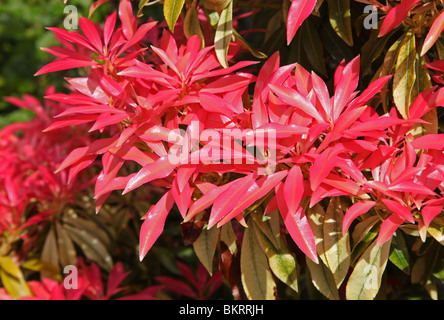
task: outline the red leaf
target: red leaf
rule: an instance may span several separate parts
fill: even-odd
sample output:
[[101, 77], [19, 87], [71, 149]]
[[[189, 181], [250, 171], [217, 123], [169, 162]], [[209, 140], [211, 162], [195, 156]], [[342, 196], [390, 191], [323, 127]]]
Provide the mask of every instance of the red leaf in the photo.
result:
[[350, 108], [350, 109], [364, 105], [368, 101], [376, 94], [381, 91], [381, 90], [392, 76], [393, 75], [388, 75], [377, 79], [371, 82], [367, 88], [355, 99], [351, 102], [348, 108]]
[[405, 182], [402, 182], [396, 185], [390, 186], [389, 189], [393, 191], [403, 192], [407, 192], [415, 194], [435, 195], [435, 193], [423, 185], [418, 184], [413, 182], [407, 182], [409, 181]]
[[[115, 11], [105, 20], [104, 28], [103, 26], [103, 30], [104, 44], [107, 48], [110, 41], [113, 34], [115, 28], [116, 20], [117, 15]], [[105, 0], [108, 1], [110, 0]], [[98, 0], [100, 1], [102, 0]]]
[[50, 126], [43, 130], [43, 132], [48, 132], [52, 130], [59, 129], [64, 127], [77, 125], [89, 122], [96, 120], [98, 116], [96, 115], [80, 115], [73, 118], [61, 120], [58, 120], [51, 124]]
[[347, 231], [353, 220], [357, 218], [359, 216], [367, 212], [374, 206], [376, 202], [372, 201], [363, 200], [352, 205], [348, 210], [344, 216], [342, 229], [342, 233], [345, 234]]
[[146, 215], [140, 231], [140, 241], [139, 256], [141, 262], [145, 256], [163, 231], [166, 218], [174, 203], [174, 200], [170, 192], [168, 190], [163, 196], [157, 203], [150, 208]]
[[328, 89], [325, 83], [318, 75], [313, 72], [312, 71], [311, 75], [313, 86], [314, 92], [315, 90], [316, 95], [320, 102], [325, 112], [325, 114], [328, 119], [331, 119], [332, 108]]
[[357, 87], [359, 81], [360, 63], [360, 58], [361, 57], [357, 56], [344, 67], [342, 74], [338, 82], [335, 87], [335, 90], [333, 106], [333, 120], [336, 121], [349, 100], [351, 99], [352, 94]]
[[90, 18], [96, 9], [105, 3], [109, 1], [110, 0], [96, 0], [98, 1], [94, 1], [91, 5], [89, 11], [89, 15], [88, 15]]
[[122, 23], [122, 30], [125, 37], [129, 40], [134, 34], [135, 30], [137, 27], [136, 25], [137, 23], [132, 11], [132, 6], [130, 1], [128, 0], [121, 0], [119, 6], [119, 17]]
[[444, 150], [444, 134], [427, 134], [416, 139], [411, 142], [411, 146], [415, 149], [429, 149]]
[[97, 140], [93, 142], [88, 146], [75, 149], [71, 151], [69, 155], [65, 157], [64, 161], [60, 165], [56, 172], [58, 172], [66, 168], [79, 161], [83, 158], [88, 155], [95, 155], [100, 154], [108, 150], [113, 147], [118, 137], [112, 137], [114, 138], [109, 138]]
[[123, 281], [130, 273], [129, 271], [125, 273], [123, 265], [121, 262], [117, 262], [111, 271], [108, 278], [106, 291], [107, 289], [107, 297], [110, 297], [116, 293], [122, 290], [123, 288], [118, 289], [120, 285]]
[[319, 155], [316, 159], [313, 164], [310, 168], [310, 184], [313, 191], [317, 188], [333, 169], [335, 165], [335, 160], [334, 160], [339, 153], [342, 152], [342, 148], [338, 145], [328, 149]]
[[424, 226], [427, 228], [435, 217], [441, 213], [443, 208], [443, 203], [440, 203], [436, 204], [431, 204], [424, 206], [421, 210], [422, 218], [423, 216]]
[[210, 228], [216, 224], [220, 220], [232, 210], [233, 210], [240, 200], [239, 195], [244, 195], [248, 190], [255, 182], [256, 174], [250, 174], [242, 178], [236, 180], [222, 193], [217, 197], [214, 203], [211, 211], [209, 220], [208, 224], [208, 228]]
[[382, 202], [386, 205], [388, 209], [402, 218], [409, 221], [409, 222], [414, 223], [414, 220], [412, 215], [409, 209], [401, 204], [399, 202], [388, 199], [382, 199]]
[[165, 288], [166, 289], [171, 291], [182, 296], [188, 297], [194, 299], [198, 298], [197, 297], [197, 293], [192, 290], [187, 284], [181, 281], [171, 277], [165, 276], [158, 276], [154, 278], [162, 284]]
[[276, 196], [280, 213], [287, 229], [290, 235], [297, 245], [310, 259], [316, 263], [320, 262], [319, 261], [317, 256], [315, 238], [302, 207], [300, 207], [294, 215], [290, 213], [286, 204], [284, 193], [284, 189], [283, 184], [279, 184], [276, 188]]
[[433, 45], [437, 40], [439, 36], [443, 34], [444, 28], [444, 11], [442, 11], [439, 15], [434, 21], [424, 41], [423, 46], [421, 52], [421, 56], [423, 56]]
[[310, 101], [293, 89], [292, 88], [272, 85], [270, 84], [269, 86], [274, 93], [283, 101], [296, 108], [301, 110], [307, 114], [311, 116], [321, 123], [325, 122], [319, 113]]
[[131, 38], [125, 44], [119, 51], [120, 52], [116, 55], [118, 56], [122, 54], [126, 50], [141, 41], [148, 31], [152, 29], [157, 23], [158, 22], [150, 22], [144, 24], [140, 26]]
[[203, 108], [209, 112], [220, 113], [225, 115], [229, 117], [233, 117], [233, 113], [238, 113], [239, 111], [240, 110], [235, 110], [235, 107], [229, 104], [228, 102], [221, 98], [215, 95], [210, 93], [200, 92], [199, 95], [200, 104], [201, 104]]
[[283, 189], [284, 195], [285, 200], [290, 214], [294, 215], [298, 209], [304, 192], [304, 178], [301, 170], [298, 165], [294, 165], [290, 170], [286, 178]]
[[84, 17], [80, 17], [79, 20], [80, 27], [84, 34], [89, 41], [99, 52], [103, 52], [103, 44], [99, 34], [95, 26], [91, 21]]
[[171, 173], [175, 168], [178, 164], [172, 164], [169, 160], [168, 155], [160, 158], [156, 161], [145, 166], [131, 179], [129, 181], [123, 193], [125, 194], [138, 187], [153, 180], [158, 179], [164, 178], [171, 174]]
[[[235, 180], [222, 186], [216, 187], [218, 186], [210, 185], [214, 188], [205, 192], [203, 196], [194, 202], [191, 206], [187, 215], [184, 220], [184, 222], [187, 222], [194, 218], [194, 216], [205, 209], [211, 205], [212, 205], [219, 195], [223, 192], [232, 184], [237, 180]], [[202, 191], [201, 187], [199, 189]]]
[[289, 9], [287, 20], [287, 45], [289, 45], [294, 36], [301, 25], [304, 21], [312, 12], [316, 4], [316, 0], [293, 0]]
[[391, 31], [395, 28], [407, 17], [408, 13], [413, 6], [421, 0], [405, 0], [390, 10], [384, 20], [381, 26], [378, 37], [382, 37]]
[[232, 218], [236, 216], [249, 207], [257, 201], [263, 197], [271, 190], [287, 175], [287, 171], [281, 171], [258, 180], [252, 185], [250, 187], [237, 205], [224, 217], [219, 221], [218, 226], [220, 226], [231, 220]]
[[177, 179], [175, 179], [172, 186], [171, 191], [176, 204], [183, 218], [185, 218], [189, 205], [191, 201], [191, 189], [189, 184], [187, 182], [184, 186], [182, 191], [179, 190]]
[[36, 76], [47, 73], [65, 70], [82, 67], [89, 66], [96, 64], [96, 62], [92, 60], [88, 61], [83, 60], [65, 59], [63, 60], [56, 60], [46, 65], [39, 70], [34, 76]]
[[46, 28], [49, 30], [53, 32], [59, 37], [67, 41], [78, 44], [82, 46], [91, 50], [91, 51], [99, 53], [87, 40], [87, 39], [77, 32], [70, 32], [64, 29], [58, 28]]
[[382, 222], [379, 232], [376, 244], [378, 246], [380, 246], [390, 239], [390, 238], [401, 224], [405, 221], [397, 215], [393, 214], [386, 219]]

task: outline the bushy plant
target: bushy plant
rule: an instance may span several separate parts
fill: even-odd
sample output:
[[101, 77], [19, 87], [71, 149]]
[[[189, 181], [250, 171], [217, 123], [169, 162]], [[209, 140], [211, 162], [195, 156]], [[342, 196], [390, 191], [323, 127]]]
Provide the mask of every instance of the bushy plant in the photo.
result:
[[[37, 117], [29, 122], [10, 125], [1, 131], [1, 141], [0, 274], [5, 297], [78, 298], [100, 299], [123, 296], [119, 286], [125, 278], [122, 261], [148, 280], [132, 282], [126, 298], [152, 298], [166, 296], [210, 299], [224, 281], [234, 299], [293, 299], [297, 298], [362, 299], [443, 298], [444, 167], [444, 143], [441, 124], [444, 103], [443, 54], [444, 9], [442, 1], [341, 1], [303, 0], [285, 1], [191, 0], [139, 1], [138, 12], [130, 0], [121, 0], [101, 24], [90, 20], [97, 8], [110, 4], [102, 0], [92, 3], [89, 18], [79, 17], [79, 31], [51, 28], [61, 45], [42, 49], [57, 58], [36, 72], [36, 76], [76, 69], [78, 76], [65, 78], [69, 92], [59, 93], [50, 87], [45, 95], [45, 108], [33, 97], [7, 98], [10, 103], [33, 110]], [[181, 261], [171, 265], [187, 282], [148, 268], [156, 262], [149, 258], [161, 240], [192, 250], [199, 262], [196, 274]], [[84, 286], [74, 294], [60, 286], [62, 267], [82, 264]], [[165, 20], [157, 21], [147, 14], [151, 6], [162, 6]], [[34, 266], [40, 274], [23, 274], [20, 269]], [[109, 275], [106, 292], [103, 288], [100, 270]], [[180, 235], [167, 236], [168, 227], [180, 228]], [[158, 257], [168, 255], [168, 250], [157, 252]]]

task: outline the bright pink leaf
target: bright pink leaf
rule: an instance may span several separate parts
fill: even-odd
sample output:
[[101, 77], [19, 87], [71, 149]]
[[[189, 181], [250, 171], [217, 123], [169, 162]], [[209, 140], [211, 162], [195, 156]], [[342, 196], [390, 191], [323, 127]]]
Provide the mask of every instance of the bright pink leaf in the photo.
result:
[[50, 63], [41, 68], [35, 75], [36, 76], [47, 73], [65, 70], [82, 67], [91, 66], [95, 64], [96, 64], [96, 62], [92, 60], [88, 61], [83, 60], [65, 59], [63, 60], [57, 60]]
[[374, 206], [376, 202], [372, 201], [363, 200], [354, 204], [349, 208], [344, 216], [342, 229], [342, 233], [345, 234], [353, 221], [354, 220], [359, 216], [367, 212]]
[[399, 203], [399, 202], [388, 199], [383, 198], [382, 201], [387, 207], [390, 210], [402, 218], [414, 224], [414, 220], [410, 210], [406, 207]]
[[156, 204], [152, 206], [145, 216], [145, 219], [141, 227], [140, 234], [140, 239], [139, 256], [141, 262], [143, 259], [162, 232], [164, 228], [166, 218], [174, 203], [174, 200], [170, 192], [166, 192], [162, 197]]
[[382, 222], [378, 235], [376, 246], [380, 246], [390, 239], [397, 229], [404, 221], [405, 220], [395, 214], [392, 214], [386, 219]]
[[283, 101], [296, 108], [301, 110], [307, 114], [311, 116], [321, 123], [325, 122], [321, 115], [319, 113], [310, 101], [300, 94], [295, 90], [291, 88], [279, 86], [271, 85], [270, 83], [269, 88]]
[[209, 220], [208, 224], [208, 228], [210, 228], [216, 224], [220, 220], [232, 210], [234, 209], [239, 202], [239, 195], [244, 195], [253, 184], [254, 186], [256, 174], [250, 174], [242, 178], [235, 180], [233, 184], [222, 193], [218, 196], [214, 203], [211, 211]]
[[444, 150], [444, 134], [428, 134], [423, 136], [422, 136], [412, 141], [411, 142], [411, 146], [415, 149], [429, 149]]
[[281, 171], [276, 173], [272, 174], [260, 179], [256, 180], [254, 184], [250, 186], [250, 187], [237, 205], [224, 217], [219, 221], [218, 226], [220, 226], [226, 223], [256, 202], [258, 200], [265, 196], [271, 190], [287, 175], [287, 171]]
[[423, 56], [434, 44], [437, 40], [439, 36], [443, 34], [444, 28], [444, 11], [442, 11], [439, 15], [434, 21], [424, 41], [423, 46], [421, 52], [421, 56]]
[[289, 45], [297, 31], [301, 25], [305, 20], [312, 12], [316, 4], [316, 0], [293, 0], [289, 9], [287, 20], [287, 45]]
[[291, 214], [289, 211], [285, 200], [283, 184], [279, 184], [276, 188], [276, 195], [279, 211], [281, 215], [285, 225], [290, 235], [297, 245], [307, 256], [309, 258], [316, 263], [320, 262], [319, 261], [317, 256], [315, 238], [313, 232], [306, 216], [304, 212], [302, 207], [300, 207], [295, 214]]
[[389, 11], [382, 24], [378, 36], [381, 37], [387, 34], [394, 29], [407, 17], [408, 13], [413, 6], [421, 0], [404, 0]]
[[301, 170], [298, 165], [294, 165], [290, 170], [286, 178], [283, 189], [284, 194], [284, 198], [286, 202], [289, 212], [289, 214], [294, 215], [298, 209], [304, 192], [304, 178]]
[[177, 164], [172, 164], [168, 157], [169, 156], [165, 156], [160, 158], [156, 161], [145, 166], [129, 181], [123, 193], [125, 194], [138, 187], [153, 180], [167, 177], [172, 171], [176, 168]]
[[119, 6], [119, 16], [122, 23], [122, 30], [125, 37], [129, 40], [134, 34], [135, 30], [137, 27], [137, 23], [135, 18], [133, 14], [131, 2], [128, 0], [121, 0]]

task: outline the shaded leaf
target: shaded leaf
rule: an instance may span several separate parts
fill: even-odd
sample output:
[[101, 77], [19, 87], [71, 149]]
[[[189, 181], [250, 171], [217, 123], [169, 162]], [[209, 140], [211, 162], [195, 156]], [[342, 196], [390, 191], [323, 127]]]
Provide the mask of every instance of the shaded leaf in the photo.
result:
[[84, 230], [80, 230], [70, 225], [66, 224], [65, 223], [64, 228], [67, 232], [69, 236], [80, 248], [87, 258], [95, 262], [100, 266], [109, 272], [111, 270], [113, 265], [112, 258], [106, 248], [104, 244], [101, 243], [95, 235], [89, 233]]
[[240, 261], [241, 269], [241, 279], [246, 296], [251, 300], [273, 300], [275, 299], [274, 295], [275, 285], [272, 275], [269, 269], [267, 256], [265, 254], [257, 239], [251, 219], [248, 219], [249, 228], [245, 228], [242, 244]]
[[[51, 228], [48, 233], [45, 240], [42, 251], [41, 256], [41, 260], [53, 266], [59, 270], [59, 260], [57, 244], [56, 237], [54, 230]], [[55, 274], [45, 271], [47, 270], [42, 270], [41, 273], [42, 278], [48, 278], [55, 279]]]
[[198, 13], [196, 7], [197, 0], [194, 0], [188, 10], [185, 17], [184, 22], [184, 33], [187, 38], [192, 37], [190, 36], [197, 35], [201, 40], [201, 48], [205, 47], [205, 42], [204, 38], [198, 17]]
[[406, 274], [410, 274], [410, 263], [409, 248], [408, 248], [404, 237], [402, 232], [398, 231], [393, 234], [389, 255], [389, 260], [402, 271], [406, 273]]
[[353, 37], [351, 23], [350, 0], [328, 0], [329, 17], [330, 23], [333, 28], [336, 32], [349, 46], [353, 46]]
[[324, 48], [322, 42], [316, 29], [310, 22], [308, 19], [301, 27], [302, 37], [302, 42], [305, 53], [308, 60], [313, 69], [318, 73], [324, 76], [327, 76], [327, 72], [323, 55]]
[[328, 267], [326, 267], [322, 260], [317, 264], [310, 260], [311, 259], [306, 258], [306, 262], [310, 272], [312, 282], [315, 287], [326, 297], [330, 300], [339, 300], [339, 294], [334, 277], [332, 273]]
[[197, 239], [193, 244], [194, 250], [197, 256], [200, 261], [211, 275], [213, 274], [213, 259], [219, 239], [221, 228], [214, 228], [208, 229], [204, 228]]

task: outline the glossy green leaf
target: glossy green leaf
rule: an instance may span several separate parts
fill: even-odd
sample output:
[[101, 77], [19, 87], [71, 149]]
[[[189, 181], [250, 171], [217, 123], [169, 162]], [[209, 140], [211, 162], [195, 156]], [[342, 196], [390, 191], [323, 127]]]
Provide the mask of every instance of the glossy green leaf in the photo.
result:
[[259, 59], [266, 59], [267, 57], [267, 55], [266, 54], [255, 49], [238, 33], [235, 29], [233, 29], [233, 33], [236, 40], [240, 42], [243, 48], [247, 49], [253, 56]]
[[406, 273], [406, 274], [410, 274], [410, 259], [409, 250], [403, 235], [401, 231], [396, 231], [393, 235], [390, 250], [389, 256], [389, 260], [402, 271]]
[[356, 225], [352, 233], [352, 255], [351, 264], [355, 264], [354, 263], [376, 237], [378, 234], [380, 223], [379, 217], [375, 216], [371, 216], [360, 222]]

